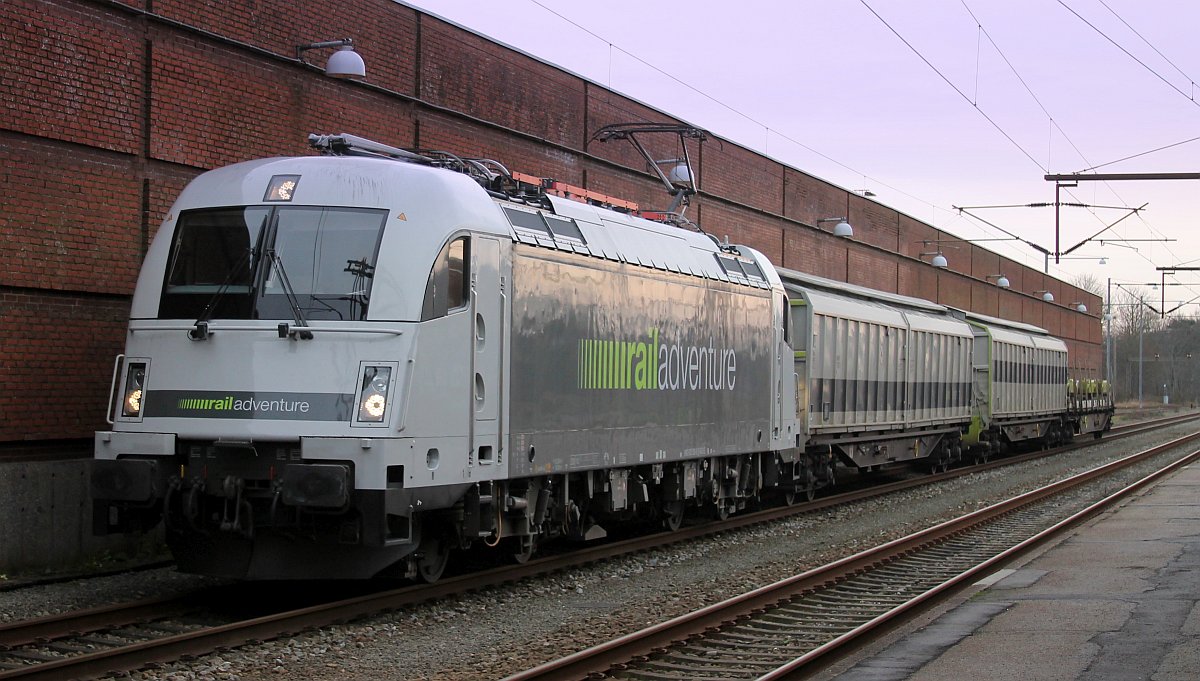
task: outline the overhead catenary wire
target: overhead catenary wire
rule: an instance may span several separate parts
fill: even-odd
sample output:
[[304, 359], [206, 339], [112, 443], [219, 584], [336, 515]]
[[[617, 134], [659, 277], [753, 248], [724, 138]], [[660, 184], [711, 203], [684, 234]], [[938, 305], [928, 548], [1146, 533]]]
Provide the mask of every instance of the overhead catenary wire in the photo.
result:
[[[1192, 103], [1198, 105], [1194, 96], [1195, 81], [1107, 4], [1103, 0], [1099, 0], [1100, 4], [1165, 61], [1184, 77], [1188, 79], [1189, 83], [1192, 87], [1193, 93], [1186, 93], [1173, 84], [1157, 71], [1136, 56], [1062, 0], [1058, 0], [1060, 5], [1126, 55], [1171, 88], [1188, 99]], [[1082, 173], [1180, 146], [1200, 140], [1200, 136], [1187, 139], [1104, 163], [1093, 165], [1078, 172]], [[1147, 221], [1140, 213], [1138, 218], [1145, 227], [1161, 238], [1163, 234]], [[1164, 246], [1165, 250], [1177, 259], [1179, 258], [1169, 246]], [[1118, 193], [1106, 182], [1105, 184], [1114, 195], [1120, 198]], [[1151, 263], [1148, 257], [1138, 252], [1139, 257]]]
[[1122, 52], [1169, 87], [1174, 90], [1194, 104], [1200, 106], [1193, 96], [1182, 90], [1153, 68], [1147, 64], [1080, 14], [1063, 0], [1057, 0], [1059, 4]]
[[[1027, 83], [1001, 48], [983, 26], [981, 22], [964, 0], [959, 0], [964, 8], [976, 23], [983, 35], [988, 39], [1014, 75], [1047, 117], [1051, 125], [1059, 131], [1080, 157], [1087, 163], [1092, 163], [1062, 128]], [[1080, 172], [1086, 172], [1101, 167], [1200, 140], [1200, 136], [1106, 163], [1093, 166]], [[1098, 32], [1128, 55], [1133, 58], [1161, 79], [1166, 80], [1151, 69], [1077, 13], [1063, 2], [1059, 0], [1062, 5]], [[1137, 35], [1185, 77], [1192, 79], [1167, 58], [1101, 0], [1101, 4]], [[1156, 229], [1139, 213], [1138, 217], [1142, 224], [1153, 233], [1161, 237], [1162, 233]], [[1128, 203], [1109, 182], [1104, 182], [1105, 187], [1124, 203]], [[1147, 262], [1153, 264], [1147, 256], [1138, 251], [1138, 256]], [[1068, 190], [1068, 195], [1077, 198], [1074, 193]], [[1099, 221], [1104, 222], [1093, 212], [1093, 216]], [[1174, 254], [1170, 247], [1165, 247], [1169, 253]]]
[[[988, 40], [1014, 76], [1047, 118], [1051, 127], [1051, 134], [1056, 128], [1084, 162], [1090, 163], [1087, 157], [1074, 141], [1059, 124], [1011, 61], [1008, 56], [984, 26], [978, 17], [970, 7], [965, 0], [959, 0], [966, 11], [976, 23], [981, 34]], [[1048, 166], [1052, 146], [1048, 146], [1047, 161]], [[1072, 192], [1067, 191], [1070, 196], [1075, 196]], [[1114, 189], [1113, 194], [1117, 195]], [[1053, 141], [1048, 140], [1048, 144]], [[1099, 216], [1095, 217], [1099, 220]]]
[[1106, 3], [1102, 0], [1098, 0], [1101, 5], [1107, 10], [1157, 54], [1165, 61], [1175, 69], [1179, 74], [1188, 79], [1190, 85], [1192, 86], [1193, 94], [1190, 98], [1194, 100], [1195, 79], [1186, 73], [1144, 36]]
[[1161, 146], [1148, 150], [1103, 163], [1095, 165], [1076, 171], [1078, 173], [1084, 173], [1093, 171], [1101, 168], [1137, 158], [1180, 146], [1193, 142], [1200, 141], [1200, 136], [1196, 136], [1170, 144]]
[[[618, 51], [646, 67], [757, 126], [762, 127], [766, 133], [764, 148], [768, 145], [771, 133], [821, 158], [849, 171], [867, 178], [867, 174], [840, 161], [774, 128], [752, 116], [722, 101], [693, 85], [657, 66], [548, 6], [539, 0], [529, 0], [536, 6], [608, 46], [610, 52]], [[1039, 169], [1048, 173], [1048, 167], [1042, 164], [958, 87], [953, 83], [871, 7], [865, 0], [861, 0], [863, 5], [948, 84], [1002, 135]], [[1002, 57], [1041, 109], [1046, 112], [1045, 108], [992, 38], [977, 20], [978, 28]], [[872, 177], [872, 182], [927, 205], [936, 210], [951, 211]], [[1059, 128], [1066, 140], [1084, 157], [1072, 140]], [[1012, 249], [1022, 260], [1029, 254]], [[974, 15], [963, 1], [969, 14]]]
[[[704, 91], [614, 43], [586, 27], [537, 0], [528, 0], [533, 4], [608, 46], [610, 52], [614, 50], [619, 52], [691, 91], [744, 119], [764, 129], [768, 135], [772, 134], [846, 170], [869, 179], [875, 184], [882, 186], [935, 209], [951, 214], [950, 210], [884, 182], [844, 163], [794, 138], [742, 111], [720, 100]], [[611, 63], [609, 80], [611, 85]]]
[[[960, 0], [961, 4], [977, 25], [981, 33], [987, 38], [1013, 74], [1033, 100], [1047, 117], [1052, 127], [1057, 129], [1085, 163], [1092, 163], [1060, 125], [1025, 80], [999, 45], [993, 38], [976, 15], [967, 4], [966, 0]], [[1110, 192], [1124, 203], [1128, 203], [1109, 182], [1104, 182], [1105, 186]], [[1138, 216], [1142, 223], [1155, 234], [1163, 235], [1144, 219], [1139, 212]], [[1149, 257], [1136, 250], [1138, 257], [1153, 265]], [[1094, 211], [1090, 211], [1095, 219], [1103, 224], [1103, 220]], [[1078, 199], [1074, 192], [1068, 190], [1067, 195]], [[1114, 225], [1108, 225], [1105, 230], [1110, 229]], [[1169, 146], [1178, 146], [1185, 141]], [[1120, 234], [1120, 230], [1115, 230]]]
[[1048, 172], [1048, 168], [1040, 162], [1019, 143], [1013, 137], [939, 69], [902, 35], [865, 0], [859, 1], [872, 14], [907, 47], [945, 82], [949, 86], [976, 110], [981, 116], [1038, 168]]

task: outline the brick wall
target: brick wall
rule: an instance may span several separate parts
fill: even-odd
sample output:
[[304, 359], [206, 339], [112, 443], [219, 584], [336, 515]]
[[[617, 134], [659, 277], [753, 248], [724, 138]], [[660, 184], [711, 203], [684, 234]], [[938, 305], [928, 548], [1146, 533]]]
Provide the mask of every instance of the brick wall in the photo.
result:
[[[398, 146], [430, 148], [498, 159], [514, 170], [554, 178], [661, 209], [671, 201], [629, 143], [591, 141], [597, 129], [610, 123], [687, 120], [687, 111], [660, 112], [525, 55], [388, 0], [301, 3], [267, 0], [250, 3], [82, 0], [8, 0], [0, 5], [0, 23], [11, 29], [0, 59], [0, 230], [4, 264], [0, 284], [0, 410], [22, 417], [0, 419], [0, 442], [86, 437], [102, 426], [113, 357], [122, 350], [124, 321], [141, 257], [175, 196], [191, 177], [212, 167], [266, 155], [307, 153], [308, 132], [350, 132]], [[1100, 364], [1100, 299], [967, 243], [946, 252], [952, 268], [938, 272], [922, 260], [923, 240], [954, 239], [938, 229], [724, 140], [688, 144], [702, 190], [688, 214], [710, 233], [755, 247], [785, 267], [1042, 325], [1069, 341], [1078, 373], [1095, 377]], [[297, 44], [352, 36], [369, 69], [366, 83], [339, 82], [295, 61]], [[645, 138], [654, 158], [678, 158], [677, 140]], [[832, 217], [847, 217], [856, 230], [852, 241], [831, 237]], [[1002, 292], [985, 277], [1005, 273], [1013, 288]], [[1059, 303], [1047, 306], [1032, 291], [1049, 289]], [[331, 50], [307, 52], [309, 62], [321, 66]], [[1087, 304], [1087, 316], [1063, 307], [1076, 301]]]
[[49, 292], [23, 291], [0, 287], [0, 364], [3, 368], [4, 390], [0, 391], [0, 413], [4, 413], [3, 427], [6, 440], [33, 440], [88, 436], [92, 430], [102, 425], [115, 356], [122, 350], [125, 324], [129, 311], [128, 301]]

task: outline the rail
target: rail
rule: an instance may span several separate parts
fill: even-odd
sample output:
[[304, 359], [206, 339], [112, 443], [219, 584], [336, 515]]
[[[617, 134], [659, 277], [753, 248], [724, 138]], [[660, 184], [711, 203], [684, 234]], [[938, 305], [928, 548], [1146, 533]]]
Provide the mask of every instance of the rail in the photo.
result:
[[784, 679], [811, 669], [812, 663], [1022, 552], [1092, 516], [1136, 490], [1200, 458], [1199, 449], [1070, 515], [1046, 524], [1045, 517], [1058, 511], [1053, 504], [1041, 504], [1060, 494], [1200, 439], [1200, 433], [1194, 433], [829, 564], [508, 677], [504, 681], [542, 681], [585, 678], [593, 674], [615, 679], [723, 677], [727, 678]]

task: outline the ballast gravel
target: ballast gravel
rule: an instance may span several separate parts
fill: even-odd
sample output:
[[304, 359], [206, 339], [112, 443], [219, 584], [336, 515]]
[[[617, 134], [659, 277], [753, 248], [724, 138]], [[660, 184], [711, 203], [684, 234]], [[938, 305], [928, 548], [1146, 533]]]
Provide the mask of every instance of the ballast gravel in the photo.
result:
[[[202, 657], [130, 673], [126, 679], [176, 681], [237, 681], [292, 679], [318, 681], [426, 679], [444, 681], [498, 679], [848, 555], [1195, 430], [1183, 424], [1160, 432], [1098, 443], [1076, 451], [829, 509], [479, 592]], [[196, 589], [218, 581], [160, 569], [0, 592], [0, 622]]]

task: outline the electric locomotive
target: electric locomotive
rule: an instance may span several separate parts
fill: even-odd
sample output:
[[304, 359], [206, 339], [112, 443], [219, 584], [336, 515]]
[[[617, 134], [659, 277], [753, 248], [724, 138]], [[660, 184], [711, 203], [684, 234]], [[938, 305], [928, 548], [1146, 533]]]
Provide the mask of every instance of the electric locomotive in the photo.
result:
[[440, 575], [451, 549], [482, 541], [527, 558], [539, 537], [563, 535], [589, 540], [605, 534], [604, 524], [639, 515], [676, 526], [689, 502], [723, 515], [741, 508], [761, 484], [757, 454], [782, 450], [796, 439], [792, 393], [772, 399], [793, 358], [782, 337], [786, 295], [771, 264], [751, 249], [718, 244], [707, 236], [550, 195], [482, 162], [435, 161], [347, 135], [312, 139], [334, 155], [252, 161], [202, 174], [181, 193], [148, 252], [134, 295], [125, 354], [117, 360], [113, 429], [97, 434], [93, 485], [98, 532], [117, 531], [165, 520], [167, 538], [181, 570], [252, 578], [365, 577], [390, 571], [431, 580]]

